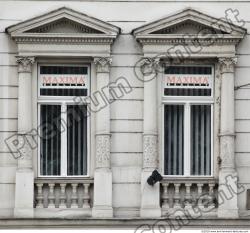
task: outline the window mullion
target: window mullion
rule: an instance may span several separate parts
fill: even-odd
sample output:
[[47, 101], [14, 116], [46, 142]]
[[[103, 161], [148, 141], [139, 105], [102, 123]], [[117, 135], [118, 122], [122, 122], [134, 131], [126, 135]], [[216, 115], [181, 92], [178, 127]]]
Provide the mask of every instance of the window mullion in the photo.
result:
[[188, 103], [185, 104], [184, 113], [184, 176], [190, 176], [190, 104]]
[[63, 102], [61, 108], [61, 176], [67, 176], [67, 106], [65, 102]]

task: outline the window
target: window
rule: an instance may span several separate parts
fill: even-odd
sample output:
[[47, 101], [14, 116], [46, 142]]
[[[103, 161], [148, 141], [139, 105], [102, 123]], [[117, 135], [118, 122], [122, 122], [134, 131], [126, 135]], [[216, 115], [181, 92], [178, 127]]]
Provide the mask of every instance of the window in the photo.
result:
[[38, 99], [38, 107], [39, 111], [38, 116], [40, 126], [39, 131], [40, 140], [39, 143], [39, 152], [40, 156], [38, 169], [40, 176], [87, 176], [88, 151], [88, 128], [87, 105], [76, 103], [74, 101], [75, 96], [81, 96], [83, 97], [88, 95], [89, 71], [89, 66], [65, 65], [39, 65], [38, 90], [39, 90]]
[[212, 147], [213, 89], [213, 70], [211, 66], [171, 66], [165, 68], [163, 80], [163, 96], [162, 98], [164, 106], [164, 135], [163, 139], [164, 151], [164, 174], [172, 176], [211, 176], [212, 166]]

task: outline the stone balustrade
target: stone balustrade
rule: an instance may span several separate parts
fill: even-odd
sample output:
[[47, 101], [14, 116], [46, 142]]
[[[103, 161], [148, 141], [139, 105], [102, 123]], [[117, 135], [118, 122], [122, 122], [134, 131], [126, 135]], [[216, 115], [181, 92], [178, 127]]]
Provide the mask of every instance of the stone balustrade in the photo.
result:
[[35, 194], [34, 207], [37, 209], [47, 208], [50, 209], [78, 209], [91, 210], [92, 206], [93, 194], [93, 180], [89, 179], [73, 179], [75, 180], [70, 179], [64, 180], [66, 179], [35, 179]]
[[174, 215], [177, 210], [181, 210], [185, 211], [192, 210], [198, 210], [204, 214], [209, 215], [215, 215], [217, 211], [218, 203], [218, 182], [214, 179], [209, 179], [211, 178], [206, 179], [190, 178], [165, 178], [161, 183], [161, 199], [162, 215]]

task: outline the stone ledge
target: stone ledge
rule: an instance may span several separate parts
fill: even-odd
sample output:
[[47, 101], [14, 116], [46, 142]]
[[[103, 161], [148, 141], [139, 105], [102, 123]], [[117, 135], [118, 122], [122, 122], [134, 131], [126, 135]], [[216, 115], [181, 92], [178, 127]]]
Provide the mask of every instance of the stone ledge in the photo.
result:
[[[153, 219], [133, 218], [114, 218], [98, 219], [94, 218], [74, 219], [25, 219], [18, 219], [2, 218], [0, 221], [0, 229], [5, 229], [36, 228], [85, 228], [100, 228], [104, 229], [115, 228], [136, 229], [141, 227], [143, 229], [142, 224], [145, 228], [152, 227], [157, 221], [160, 225], [164, 225], [164, 218]], [[183, 229], [202, 228], [212, 227], [215, 228], [250, 228], [250, 218], [232, 219], [219, 219], [215, 218], [207, 219], [203, 218], [190, 220], [190, 224], [183, 226]], [[174, 219], [170, 219], [171, 223], [176, 226], [178, 226], [178, 222]], [[167, 222], [166, 227], [170, 225]]]

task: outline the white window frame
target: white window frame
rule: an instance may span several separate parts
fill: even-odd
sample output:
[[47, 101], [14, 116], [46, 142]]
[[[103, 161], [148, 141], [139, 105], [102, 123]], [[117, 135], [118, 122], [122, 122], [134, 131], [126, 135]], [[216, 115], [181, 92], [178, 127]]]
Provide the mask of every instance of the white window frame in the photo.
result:
[[[61, 119], [65, 122], [67, 122], [67, 115], [65, 109], [68, 105], [72, 105], [76, 104], [74, 101], [74, 96], [40, 96], [40, 89], [39, 85], [40, 85], [39, 79], [40, 73], [40, 66], [80, 66], [88, 68], [87, 89], [87, 95], [81, 98], [89, 97], [91, 88], [90, 86], [91, 80], [90, 82], [91, 76], [91, 68], [90, 64], [82, 63], [73, 63], [75, 64], [69, 63], [39, 63], [37, 71], [37, 88], [38, 92], [37, 97], [37, 107], [38, 111], [37, 118], [38, 126], [40, 126], [40, 121], [41, 105], [45, 104], [48, 105], [61, 105]], [[61, 138], [61, 175], [41, 175], [40, 164], [41, 160], [40, 155], [40, 137], [38, 136], [38, 158], [37, 163], [38, 172], [38, 177], [45, 178], [80, 178], [89, 177], [90, 171], [90, 136], [91, 136], [90, 132], [90, 128], [91, 120], [89, 115], [87, 118], [87, 175], [67, 175], [67, 128], [64, 124], [65, 130], [66, 131], [62, 131]], [[38, 127], [38, 135], [40, 134], [40, 127]], [[63, 124], [61, 124], [61, 129], [63, 129]], [[86, 104], [88, 109], [89, 104]]]
[[[213, 147], [214, 137], [214, 92], [215, 74], [213, 65], [201, 64], [183, 64], [179, 65], [173, 65], [176, 66], [192, 66], [212, 67], [212, 77], [211, 96], [164, 96], [164, 87], [165, 89], [164, 76], [165, 74], [163, 70], [163, 75], [161, 78], [161, 85], [160, 83], [161, 91], [161, 103], [162, 107], [161, 116], [161, 126], [162, 124], [161, 137], [162, 165], [163, 177], [168, 177], [175, 178], [173, 177], [184, 178], [209, 178], [214, 176], [214, 145]], [[211, 164], [210, 175], [191, 175], [191, 163], [190, 138], [191, 132], [190, 128], [191, 124], [190, 120], [191, 114], [190, 115], [191, 105], [210, 105], [211, 107]], [[165, 135], [164, 134], [164, 121], [165, 121], [164, 117], [165, 105], [184, 105], [184, 148], [183, 153], [184, 153], [183, 157], [184, 159], [183, 164], [184, 168], [183, 175], [165, 175], [165, 160], [164, 139]]]

